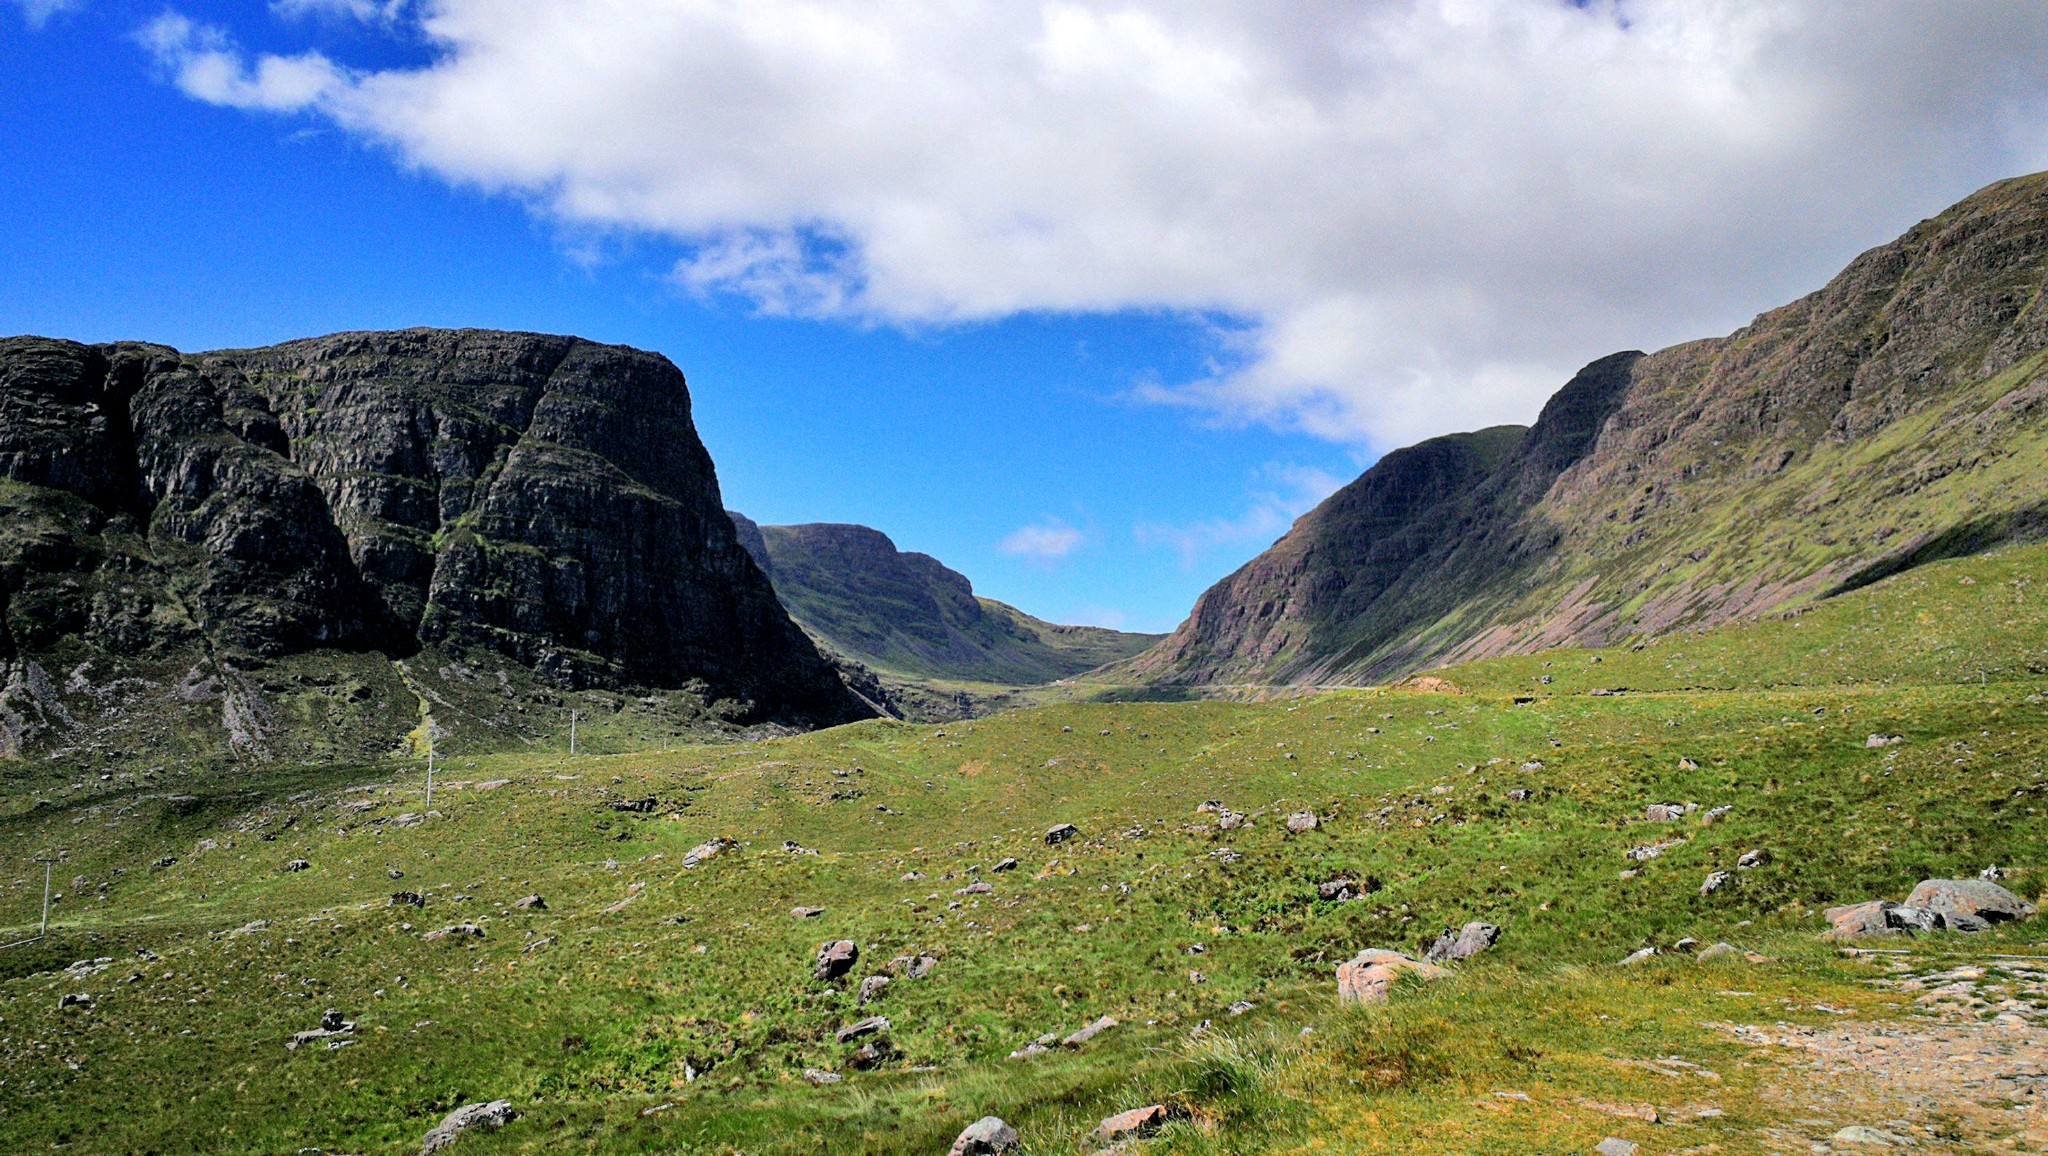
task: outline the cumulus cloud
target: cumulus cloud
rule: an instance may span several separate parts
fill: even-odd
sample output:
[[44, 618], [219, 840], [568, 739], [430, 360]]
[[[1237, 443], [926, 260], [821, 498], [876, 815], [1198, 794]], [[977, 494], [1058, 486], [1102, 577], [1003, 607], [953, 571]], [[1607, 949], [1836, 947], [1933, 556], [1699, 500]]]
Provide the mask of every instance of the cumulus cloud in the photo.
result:
[[330, 93], [346, 88], [351, 79], [317, 51], [290, 57], [267, 55], [249, 65], [223, 30], [195, 23], [176, 13], [167, 12], [143, 28], [138, 36], [181, 91], [198, 100], [241, 109], [280, 112], [301, 110], [314, 105]]
[[282, 18], [324, 17], [352, 19], [368, 23], [394, 23], [405, 11], [410, 0], [272, 0], [271, 10]]
[[1141, 546], [1173, 549], [1180, 554], [1183, 568], [1192, 569], [1210, 553], [1220, 549], [1238, 550], [1266, 545], [1285, 532], [1294, 521], [1348, 481], [1318, 468], [1273, 463], [1265, 467], [1248, 497], [1246, 509], [1237, 517], [1206, 520], [1190, 524], [1140, 523], [1133, 527], [1133, 535]]
[[1082, 532], [1055, 519], [1049, 519], [1042, 523], [1021, 527], [1005, 536], [998, 545], [1002, 553], [1041, 562], [1051, 562], [1067, 556], [1085, 540]]
[[[1821, 279], [1853, 254], [1990, 179], [2048, 165], [2048, 7], [1994, 0], [1403, 0], [902, 0], [428, 0], [403, 10], [437, 52], [426, 66], [349, 74], [318, 53], [245, 61], [191, 26], [160, 55], [195, 98], [249, 109], [310, 109], [451, 181], [529, 198], [571, 224], [665, 234], [686, 248], [674, 279], [691, 292], [738, 295], [769, 311], [907, 324], [995, 318], [1021, 311], [1164, 309], [1243, 325], [1244, 346], [1210, 378], [1153, 388], [1154, 399], [1378, 445], [1532, 415], [1543, 397], [1592, 356], [1721, 331]], [[279, 0], [289, 7], [386, 11], [373, 0]]]
[[41, 29], [52, 16], [59, 12], [78, 8], [81, 0], [12, 0], [13, 4], [22, 12], [23, 18], [31, 29]]

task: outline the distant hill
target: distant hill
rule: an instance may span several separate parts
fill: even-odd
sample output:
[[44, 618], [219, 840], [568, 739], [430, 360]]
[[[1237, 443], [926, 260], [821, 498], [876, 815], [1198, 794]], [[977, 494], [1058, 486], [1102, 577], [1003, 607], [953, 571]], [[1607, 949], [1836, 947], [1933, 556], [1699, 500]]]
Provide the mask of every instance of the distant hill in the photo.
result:
[[1276, 545], [1207, 591], [1175, 634], [1115, 673], [1164, 685], [1377, 681], [1441, 663], [1569, 645], [1601, 645], [1760, 616], [1852, 589], [1908, 567], [2048, 533], [2048, 173], [1997, 183], [1858, 259], [1823, 289], [1723, 338], [1690, 342], [1652, 354], [1618, 353], [1589, 364], [1548, 403], [1536, 424], [1441, 437], [1391, 454], [1301, 519]]
[[830, 648], [883, 674], [915, 679], [1033, 685], [1068, 677], [1134, 655], [1163, 637], [1046, 622], [1000, 602], [976, 596], [968, 579], [926, 554], [900, 551], [885, 534], [865, 526], [840, 524], [760, 526], [742, 514], [730, 512], [739, 540], [766, 573], [790, 615]]

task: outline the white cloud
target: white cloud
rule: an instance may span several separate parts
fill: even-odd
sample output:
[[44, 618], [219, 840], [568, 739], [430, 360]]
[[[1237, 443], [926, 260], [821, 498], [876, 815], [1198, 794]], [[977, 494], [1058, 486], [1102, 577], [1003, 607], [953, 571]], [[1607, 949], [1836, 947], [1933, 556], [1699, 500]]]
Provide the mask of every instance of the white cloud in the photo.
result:
[[1183, 567], [1191, 570], [1210, 553], [1219, 549], [1262, 548], [1278, 538], [1297, 518], [1349, 481], [1317, 468], [1275, 464], [1262, 469], [1260, 483], [1252, 488], [1244, 514], [1234, 518], [1213, 519], [1190, 524], [1138, 523], [1132, 530], [1139, 545], [1172, 549], [1180, 553]]
[[318, 18], [345, 18], [373, 24], [390, 24], [396, 22], [408, 7], [409, 0], [272, 0], [270, 7], [273, 13], [285, 19]]
[[[1136, 307], [1228, 315], [1250, 326], [1242, 363], [1153, 395], [1224, 414], [1384, 445], [1530, 415], [1573, 369], [1597, 355], [1722, 331], [1814, 284], [1853, 254], [1988, 180], [2048, 164], [2048, 6], [1993, 0], [1382, 0], [896, 0], [431, 0], [407, 10], [437, 51], [431, 64], [352, 76], [316, 53], [244, 63], [223, 42], [192, 31], [165, 56], [182, 89], [200, 99], [254, 109], [311, 108], [448, 180], [531, 198], [571, 224], [666, 234], [691, 249], [675, 278], [692, 292], [741, 294], [768, 311], [910, 323]], [[297, 8], [387, 9], [376, 0], [279, 0]]]
[[1005, 536], [997, 545], [1003, 553], [1041, 562], [1050, 562], [1067, 556], [1085, 540], [1082, 532], [1055, 519], [1049, 519], [1043, 523], [1021, 527]]
[[21, 10], [24, 20], [31, 29], [41, 29], [52, 16], [59, 12], [76, 9], [80, 6], [81, 0], [13, 0], [14, 5]]
[[248, 110], [281, 112], [305, 109], [350, 84], [350, 77], [317, 51], [290, 57], [265, 55], [250, 66], [222, 30], [197, 24], [176, 13], [167, 12], [142, 29], [139, 38], [185, 94], [205, 102]]

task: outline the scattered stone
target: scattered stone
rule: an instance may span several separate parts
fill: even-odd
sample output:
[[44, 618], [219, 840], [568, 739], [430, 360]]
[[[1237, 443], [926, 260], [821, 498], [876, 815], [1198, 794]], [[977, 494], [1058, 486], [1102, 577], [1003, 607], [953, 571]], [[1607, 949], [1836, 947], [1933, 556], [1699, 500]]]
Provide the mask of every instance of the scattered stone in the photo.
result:
[[923, 881], [926, 877], [924, 873], [915, 871], [910, 871], [901, 876], [900, 881], [907, 882]]
[[1724, 959], [1730, 959], [1740, 954], [1739, 950], [1731, 944], [1724, 942], [1718, 942], [1697, 953], [1696, 962], [1706, 963]]
[[1365, 1003], [1384, 1002], [1394, 981], [1405, 972], [1423, 979], [1434, 979], [1449, 976], [1449, 971], [1432, 963], [1420, 961], [1396, 951], [1368, 948], [1337, 968], [1336, 975], [1339, 1001]]
[[1527, 801], [1531, 796], [1531, 791], [1522, 788], [1518, 788], [1506, 792], [1506, 798], [1516, 802]]
[[150, 869], [153, 871], [160, 871], [166, 869], [175, 864], [178, 860], [176, 856], [164, 856], [150, 863]]
[[1424, 958], [1430, 964], [1464, 960], [1493, 946], [1501, 934], [1500, 927], [1481, 921], [1470, 921], [1456, 932], [1446, 929], [1425, 953]]
[[692, 868], [717, 856], [738, 845], [736, 841], [728, 837], [721, 836], [699, 845], [687, 852], [682, 862], [684, 868]]
[[425, 903], [425, 896], [419, 893], [407, 891], [400, 891], [391, 894], [389, 906], [411, 906], [417, 908], [423, 908]]
[[1226, 865], [1233, 864], [1242, 860], [1242, 854], [1231, 848], [1223, 847], [1210, 853], [1210, 857]]
[[1258, 1005], [1248, 1000], [1240, 1000], [1232, 1003], [1226, 1010], [1231, 1016], [1240, 1016], [1254, 1009]]
[[1699, 764], [1694, 760], [1688, 757], [1681, 757], [1678, 763], [1678, 768], [1682, 771], [1695, 771], [1700, 769]]
[[1143, 1139], [1156, 1133], [1169, 1119], [1168, 1109], [1159, 1103], [1122, 1112], [1102, 1120], [1086, 1139], [1090, 1144], [1101, 1146], [1128, 1140]]
[[1995, 882], [2005, 877], [2006, 872], [1995, 864], [1985, 867], [1979, 874], [1978, 879]]
[[835, 1039], [842, 1044], [887, 1032], [891, 1026], [889, 1019], [884, 1016], [869, 1016], [844, 1027], [835, 1032]]
[[1252, 824], [1245, 815], [1230, 810], [1226, 808], [1219, 812], [1216, 825], [1219, 830], [1236, 830]]
[[858, 988], [857, 1005], [863, 1006], [878, 998], [891, 981], [889, 977], [884, 975], [872, 975], [863, 980]]
[[495, 1130], [517, 1119], [519, 1114], [506, 1099], [484, 1103], [470, 1103], [456, 1109], [443, 1118], [440, 1124], [426, 1134], [421, 1149], [421, 1156], [428, 1156], [454, 1142], [463, 1132], [475, 1128]]
[[2036, 913], [2035, 907], [1988, 878], [1965, 880], [1932, 879], [1921, 882], [1905, 900], [1905, 906], [1931, 910], [1943, 916], [1950, 927], [1960, 930], [1972, 930], [1957, 925], [1963, 918], [1973, 918], [1987, 924], [2023, 919]]
[[94, 997], [88, 993], [68, 993], [60, 996], [57, 1007], [61, 1011], [75, 1007], [90, 1010], [95, 1006]]
[[791, 918], [806, 919], [819, 917], [824, 913], [825, 909], [817, 907], [797, 906], [790, 910]]
[[1007, 1156], [1020, 1150], [1020, 1140], [1015, 1130], [998, 1117], [987, 1116], [970, 1125], [960, 1133], [949, 1151], [948, 1156]]
[[611, 810], [617, 812], [646, 814], [654, 812], [658, 807], [658, 799], [651, 796], [636, 800], [614, 800], [608, 805]]
[[1647, 805], [1645, 813], [1647, 820], [1654, 822], [1676, 822], [1683, 818], [1686, 812], [1684, 805], [1680, 804], [1659, 803]]
[[1768, 860], [1768, 853], [1762, 849], [1753, 849], [1743, 853], [1737, 860], [1736, 865], [1737, 870], [1749, 870], [1760, 866]]
[[404, 872], [395, 868], [387, 868], [387, 876], [395, 881], [404, 877]]
[[985, 881], [978, 881], [956, 890], [953, 894], [960, 895], [973, 895], [988, 894], [993, 891], [993, 886]]
[[1044, 836], [1044, 841], [1049, 845], [1056, 845], [1067, 841], [1079, 835], [1079, 829], [1073, 823], [1061, 823], [1048, 830]]
[[1318, 884], [1318, 900], [1328, 902], [1345, 902], [1359, 898], [1356, 881], [1349, 879], [1334, 879]]
[[1883, 1147], [1915, 1147], [1915, 1142], [1907, 1137], [1885, 1130], [1858, 1125], [1841, 1128], [1830, 1136], [1830, 1143], [1865, 1145]]
[[547, 904], [540, 894], [531, 894], [516, 900], [512, 907], [521, 910], [547, 910]]
[[1019, 865], [1017, 860], [1012, 857], [1005, 857], [993, 866], [992, 872], [1005, 872], [1015, 870]]
[[1700, 897], [1707, 897], [1723, 888], [1733, 877], [1731, 872], [1717, 870], [1709, 874], [1703, 882], [1699, 890]]
[[285, 864], [282, 870], [286, 873], [294, 873], [310, 869], [311, 865], [310, 862], [304, 859], [293, 859]]
[[1681, 838], [1654, 844], [1640, 845], [1631, 849], [1624, 854], [1626, 858], [1635, 862], [1645, 862], [1660, 856], [1667, 851], [1687, 841]]
[[844, 1079], [840, 1074], [813, 1068], [806, 1068], [803, 1073], [803, 1078], [809, 1083], [819, 1086], [833, 1085], [840, 1082]]
[[1635, 1156], [1638, 1150], [1638, 1145], [1625, 1139], [1613, 1137], [1607, 1137], [1598, 1144], [1595, 1149], [1599, 1156]]
[[894, 958], [885, 965], [885, 970], [892, 974], [919, 980], [928, 975], [938, 962], [936, 958], [926, 955], [914, 956], [905, 955]]
[[1697, 947], [1698, 943], [1695, 938], [1688, 936], [1679, 939], [1672, 945], [1674, 951], [1690, 951]]
[[1318, 818], [1313, 812], [1299, 812], [1290, 814], [1286, 818], [1286, 827], [1290, 834], [1301, 834], [1319, 829], [1320, 823]]
[[1101, 1034], [1119, 1025], [1119, 1021], [1113, 1017], [1105, 1015], [1064, 1038], [1060, 1042], [1063, 1047], [1079, 1047]]
[[1047, 1032], [1026, 1046], [1009, 1054], [1009, 1059], [1027, 1059], [1049, 1052], [1057, 1043], [1059, 1038], [1056, 1032]]
[[423, 940], [430, 942], [449, 937], [458, 937], [485, 938], [485, 930], [473, 923], [460, 923], [451, 925], [426, 933]]
[[1734, 809], [1732, 805], [1724, 805], [1707, 810], [1701, 817], [1701, 825], [1706, 826], [1711, 826], [1726, 818]]
[[814, 970], [814, 979], [824, 983], [834, 981], [849, 972], [857, 962], [859, 953], [857, 945], [853, 941], [841, 939], [824, 944], [820, 948]]
[[1877, 749], [1898, 744], [1904, 741], [1902, 736], [1888, 736], [1880, 734], [1871, 734], [1866, 738], [1865, 747], [1869, 749]]
[[1621, 960], [1619, 966], [1633, 966], [1643, 962], [1659, 954], [1658, 949], [1653, 946], [1640, 949]]

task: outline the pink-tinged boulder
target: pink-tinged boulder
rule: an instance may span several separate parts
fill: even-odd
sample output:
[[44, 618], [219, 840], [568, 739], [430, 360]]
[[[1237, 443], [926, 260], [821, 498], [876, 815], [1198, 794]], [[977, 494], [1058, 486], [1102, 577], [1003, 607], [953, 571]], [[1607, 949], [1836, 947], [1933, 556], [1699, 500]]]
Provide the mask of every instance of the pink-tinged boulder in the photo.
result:
[[1341, 1002], [1375, 1003], [1384, 1002], [1394, 981], [1404, 974], [1412, 974], [1423, 979], [1436, 979], [1451, 975], [1447, 969], [1415, 959], [1399, 952], [1383, 949], [1366, 949], [1337, 969], [1338, 996]]
[[1111, 1144], [1126, 1140], [1142, 1139], [1153, 1135], [1169, 1120], [1170, 1114], [1166, 1106], [1156, 1104], [1119, 1113], [1105, 1119], [1088, 1135], [1088, 1142], [1098, 1146]]
[[858, 962], [858, 946], [852, 940], [839, 940], [824, 944], [819, 951], [813, 977], [820, 982], [831, 982], [846, 974]]
[[1873, 900], [1861, 903], [1828, 908], [1822, 913], [1833, 927], [1821, 937], [1826, 940], [1836, 941], [1896, 934], [1897, 929], [1892, 927], [1886, 913], [1895, 905], [1888, 901]]
[[1984, 878], [1958, 880], [1932, 879], [1921, 882], [1906, 899], [1905, 906], [1934, 911], [1943, 917], [1947, 925], [1960, 929], [1976, 930], [1972, 920], [1986, 924], [2023, 919], [2036, 913], [2035, 907], [1995, 882]]

